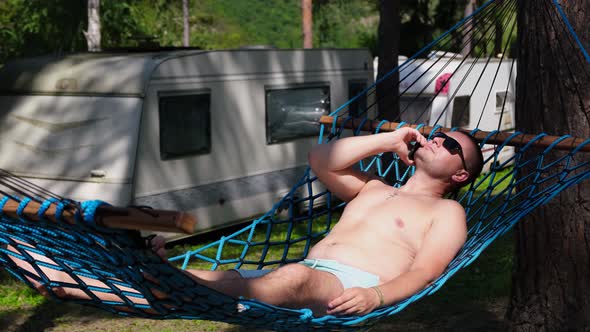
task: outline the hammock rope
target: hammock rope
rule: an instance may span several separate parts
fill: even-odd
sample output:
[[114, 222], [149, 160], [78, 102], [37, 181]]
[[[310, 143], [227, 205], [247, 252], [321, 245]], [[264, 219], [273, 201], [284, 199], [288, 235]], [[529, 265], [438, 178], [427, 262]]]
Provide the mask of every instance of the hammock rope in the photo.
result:
[[[534, 209], [550, 200], [567, 188], [590, 178], [590, 160], [581, 156], [590, 146], [590, 139], [585, 139], [568, 151], [558, 150], [560, 142], [565, 142], [572, 137], [565, 134], [543, 149], [535, 145], [547, 136], [543, 133], [536, 135], [507, 159], [500, 159], [499, 152], [522, 139], [524, 134], [516, 132], [508, 136], [502, 144], [492, 143], [499, 130], [489, 132], [482, 140], [481, 147], [495, 145], [494, 152], [487, 156], [485, 162], [490, 171], [481, 176], [465, 190], [455, 194], [455, 198], [465, 207], [469, 229], [466, 243], [441, 276], [429, 286], [403, 301], [362, 316], [331, 316], [315, 317], [309, 309], [286, 309], [247, 299], [235, 299], [198, 284], [184, 270], [191, 268], [222, 269], [236, 268], [269, 269], [302, 260], [308, 253], [313, 244], [323, 238], [337, 221], [345, 204], [323, 188], [308, 168], [289, 192], [265, 214], [234, 233], [165, 261], [151, 251], [137, 231], [109, 228], [97, 224], [95, 213], [106, 203], [97, 201], [73, 202], [4, 171], [0, 172], [0, 178], [3, 185], [14, 192], [0, 191], [0, 264], [16, 278], [33, 287], [31, 280], [44, 286], [49, 294], [57, 299], [89, 305], [121, 315], [157, 319], [200, 319], [220, 321], [258, 328], [299, 331], [336, 330], [354, 330], [370, 328], [381, 319], [395, 314], [422, 297], [433, 294], [458, 271], [473, 262], [494, 240], [508, 231], [520, 219]], [[489, 41], [484, 33], [476, 40], [475, 26], [486, 32], [494, 17], [503, 18], [505, 26], [514, 26], [515, 0], [491, 0], [377, 82], [330, 114], [334, 122], [320, 125], [318, 142], [322, 144], [344, 136], [361, 135], [367, 124], [375, 134], [390, 124], [379, 120], [378, 100], [375, 87], [389, 78], [397, 71], [403, 76], [395, 84], [396, 90], [404, 79], [422, 79], [406, 69], [421, 61], [418, 57], [440, 48], [448, 53], [455, 44], [451, 39], [471, 35], [478, 58], [486, 54]], [[358, 163], [361, 170], [382, 176], [393, 175], [395, 186], [402, 186], [413, 173], [413, 167], [405, 167], [394, 154], [389, 160], [381, 154]], [[366, 109], [354, 119], [349, 115], [348, 106], [362, 97], [369, 101]], [[76, 299], [62, 299], [53, 286], [78, 290], [84, 296]], [[23, 212], [31, 202], [39, 203], [38, 218], [30, 218]], [[19, 206], [16, 216], [5, 213], [4, 206], [10, 202], [18, 202]], [[428, 137], [442, 128], [438, 123], [442, 114], [432, 128], [418, 125]], [[56, 273], [62, 273], [70, 277], [67, 281], [56, 281], [51, 276]], [[557, 2], [548, 0], [554, 11], [562, 12]], [[73, 213], [74, 221], [64, 219], [64, 211]], [[565, 15], [559, 15], [564, 26], [570, 26]], [[57, 206], [53, 215], [46, 215], [50, 206]], [[433, 66], [422, 60], [424, 66], [431, 65], [426, 71], [435, 70]], [[472, 95], [483, 80], [478, 79]], [[441, 92], [436, 90], [429, 103]], [[16, 264], [20, 259], [28, 268]], [[439, 61], [454, 61], [441, 56]], [[416, 97], [425, 94], [426, 86]]]

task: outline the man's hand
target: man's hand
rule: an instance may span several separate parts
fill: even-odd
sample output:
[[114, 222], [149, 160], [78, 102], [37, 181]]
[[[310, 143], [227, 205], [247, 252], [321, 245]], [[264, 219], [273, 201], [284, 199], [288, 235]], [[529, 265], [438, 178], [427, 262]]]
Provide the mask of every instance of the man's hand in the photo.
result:
[[397, 129], [394, 133], [397, 139], [397, 141], [393, 150], [397, 153], [400, 158], [405, 164], [409, 165], [413, 165], [414, 161], [409, 159], [408, 157], [410, 150], [410, 142], [416, 142], [416, 144], [420, 144], [422, 146], [426, 145], [428, 142], [426, 138], [417, 130], [409, 127], [405, 127], [403, 128]]
[[337, 298], [331, 301], [328, 305], [328, 309], [327, 314], [334, 315], [363, 315], [369, 313], [380, 306], [380, 298], [376, 291], [370, 288], [353, 287], [347, 289]]
[[164, 237], [163, 237], [159, 235], [150, 240], [150, 245], [151, 249], [159, 256], [164, 260], [167, 261], [165, 245], [166, 242]]

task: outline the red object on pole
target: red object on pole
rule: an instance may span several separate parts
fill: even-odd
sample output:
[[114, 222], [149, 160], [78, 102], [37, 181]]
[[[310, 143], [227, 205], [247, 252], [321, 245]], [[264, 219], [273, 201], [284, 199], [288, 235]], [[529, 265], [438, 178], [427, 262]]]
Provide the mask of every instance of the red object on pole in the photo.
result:
[[442, 95], [447, 95], [450, 87], [449, 81], [453, 74], [451, 73], [447, 73], [440, 75], [437, 79], [435, 85], [435, 93], [439, 93]]

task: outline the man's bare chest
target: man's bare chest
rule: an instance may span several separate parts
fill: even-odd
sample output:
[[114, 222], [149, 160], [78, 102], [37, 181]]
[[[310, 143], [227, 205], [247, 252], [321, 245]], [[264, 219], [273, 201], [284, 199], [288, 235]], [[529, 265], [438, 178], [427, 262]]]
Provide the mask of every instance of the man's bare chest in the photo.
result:
[[387, 187], [364, 191], [348, 204], [337, 226], [333, 231], [340, 231], [361, 236], [365, 235], [372, 238], [395, 243], [403, 243], [415, 249], [419, 248], [432, 223], [432, 200], [418, 197], [398, 194], [394, 188]]

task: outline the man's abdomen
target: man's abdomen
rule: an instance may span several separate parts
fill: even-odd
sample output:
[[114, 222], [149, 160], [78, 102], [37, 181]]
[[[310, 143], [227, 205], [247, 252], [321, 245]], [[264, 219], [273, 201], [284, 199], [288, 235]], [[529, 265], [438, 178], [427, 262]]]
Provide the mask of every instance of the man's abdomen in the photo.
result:
[[379, 276], [382, 282], [386, 282], [396, 277], [409, 269], [413, 260], [413, 254], [407, 249], [395, 244], [387, 243], [376, 243], [375, 238], [372, 242], [346, 241], [342, 241], [339, 237], [338, 241], [334, 241], [328, 236], [312, 248], [307, 258], [335, 260], [339, 262]]

